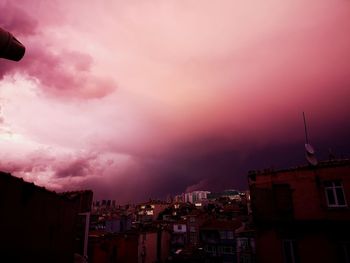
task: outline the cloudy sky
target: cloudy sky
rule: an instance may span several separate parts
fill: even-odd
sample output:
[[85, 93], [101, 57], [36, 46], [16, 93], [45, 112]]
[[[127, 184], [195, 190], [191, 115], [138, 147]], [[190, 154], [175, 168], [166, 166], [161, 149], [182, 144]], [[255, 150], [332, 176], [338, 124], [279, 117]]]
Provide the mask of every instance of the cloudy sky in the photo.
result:
[[346, 0], [269, 0], [265, 1], [155, 0], [51, 0], [0, 0], [0, 26], [12, 32], [28, 48], [21, 62], [0, 61], [0, 169], [56, 191], [92, 188], [96, 198], [116, 198], [120, 203], [160, 197], [181, 192], [200, 189], [213, 191], [228, 188], [246, 189], [246, 175], [249, 170], [270, 167], [280, 168], [305, 164], [303, 145], [304, 141], [302, 111], [306, 112], [311, 140], [319, 159], [327, 159], [329, 147], [337, 157], [350, 156], [350, 1]]

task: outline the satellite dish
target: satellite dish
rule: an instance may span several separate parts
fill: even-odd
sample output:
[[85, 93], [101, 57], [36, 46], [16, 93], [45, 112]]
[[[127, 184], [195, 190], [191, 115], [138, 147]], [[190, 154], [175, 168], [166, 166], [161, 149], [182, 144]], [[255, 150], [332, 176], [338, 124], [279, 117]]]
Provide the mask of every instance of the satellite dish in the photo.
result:
[[305, 155], [307, 160], [309, 164], [313, 166], [317, 166], [318, 162], [315, 156], [313, 155], [309, 155], [311, 154], [306, 153], [306, 155]]
[[303, 113], [304, 124], [305, 132], [305, 141], [306, 139], [305, 148], [305, 156], [308, 163], [312, 166], [316, 166], [318, 163], [317, 159], [315, 156], [315, 151], [311, 144], [309, 142], [308, 134], [307, 129], [306, 120], [304, 112]]
[[314, 149], [311, 145], [312, 144], [306, 143], [305, 145], [305, 149], [308, 154], [313, 155], [315, 154], [315, 150]]

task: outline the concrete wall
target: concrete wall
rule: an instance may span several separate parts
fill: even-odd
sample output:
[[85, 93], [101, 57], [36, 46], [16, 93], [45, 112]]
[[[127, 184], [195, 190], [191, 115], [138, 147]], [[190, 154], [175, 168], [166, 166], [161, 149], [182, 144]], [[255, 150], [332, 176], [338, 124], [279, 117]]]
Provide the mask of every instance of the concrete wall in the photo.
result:
[[74, 251], [75, 227], [78, 205], [74, 200], [70, 200], [53, 192], [26, 182], [9, 174], [0, 172], [0, 259], [1, 263], [6, 257], [10, 257], [3, 262], [72, 262]]

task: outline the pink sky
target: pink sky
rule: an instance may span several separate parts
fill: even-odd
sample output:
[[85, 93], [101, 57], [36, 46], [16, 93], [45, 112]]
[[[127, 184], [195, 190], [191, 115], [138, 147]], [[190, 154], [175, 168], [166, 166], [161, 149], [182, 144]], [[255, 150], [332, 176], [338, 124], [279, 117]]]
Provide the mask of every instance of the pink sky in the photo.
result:
[[86, 1], [0, 0], [0, 26], [12, 32], [28, 49], [21, 63], [0, 60], [0, 169], [58, 191], [88, 187], [94, 189], [96, 198], [116, 198], [123, 202], [206, 187], [211, 190], [227, 187], [245, 187], [247, 170], [273, 165], [277, 166], [295, 164], [303, 160], [303, 136], [302, 110], [308, 114], [311, 138], [323, 155], [328, 147], [349, 155], [350, 107], [350, 1], [301, 0], [248, 2], [244, 1], [138, 1], [92, 0]]

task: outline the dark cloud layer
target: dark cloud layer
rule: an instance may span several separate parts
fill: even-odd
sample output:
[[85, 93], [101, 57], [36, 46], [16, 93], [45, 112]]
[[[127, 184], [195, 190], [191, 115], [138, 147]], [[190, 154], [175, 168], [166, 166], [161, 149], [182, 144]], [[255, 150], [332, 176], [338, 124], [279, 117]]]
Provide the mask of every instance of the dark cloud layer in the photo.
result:
[[[256, 148], [247, 142], [246, 146], [249, 150], [245, 152], [244, 148], [232, 149], [236, 143], [232, 141], [226, 141], [226, 146], [222, 143], [217, 145], [204, 141], [200, 148], [197, 143], [191, 146], [187, 145], [187, 154], [183, 151], [184, 147], [173, 149], [172, 153], [161, 158], [149, 159], [144, 158], [137, 161], [138, 167], [133, 167], [117, 180], [104, 180], [100, 178], [88, 178], [82, 181], [78, 187], [95, 188], [95, 198], [117, 198], [126, 202], [140, 201], [150, 198], [164, 198], [170, 194], [174, 195], [187, 191], [201, 190], [218, 191], [230, 188], [234, 188], [243, 190], [247, 189], [247, 175], [249, 170], [260, 170], [269, 168], [280, 169], [298, 166], [306, 164], [303, 135], [303, 125], [294, 130], [301, 135], [299, 140], [290, 143], [288, 136], [279, 139], [277, 144], [270, 143], [263, 147]], [[322, 132], [313, 131], [311, 139], [316, 150], [316, 154], [319, 160], [327, 160], [329, 156], [329, 150], [338, 158], [349, 158], [350, 141], [348, 137], [350, 126], [343, 125], [341, 130], [334, 130], [322, 136]], [[111, 173], [118, 173], [117, 169]]]

